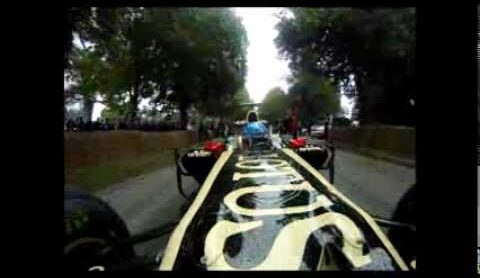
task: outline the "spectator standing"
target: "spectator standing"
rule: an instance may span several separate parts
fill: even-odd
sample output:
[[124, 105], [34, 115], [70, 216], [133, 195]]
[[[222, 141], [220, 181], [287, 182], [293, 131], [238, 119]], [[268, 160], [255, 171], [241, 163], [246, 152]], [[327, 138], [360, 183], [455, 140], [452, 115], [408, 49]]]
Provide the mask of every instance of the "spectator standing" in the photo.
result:
[[76, 127], [76, 131], [81, 131], [85, 130], [85, 124], [83, 120], [83, 117], [77, 117]]
[[225, 124], [223, 120], [224, 119], [220, 119], [220, 120], [217, 126], [218, 136], [225, 137], [226, 137], [225, 130]]
[[289, 110], [289, 114], [288, 133], [289, 133], [294, 137], [292, 138], [297, 138], [298, 134], [299, 125], [298, 118], [298, 110], [296, 109], [291, 109]]
[[69, 131], [74, 131], [75, 124], [73, 120], [71, 119], [69, 119], [66, 123], [66, 130]]

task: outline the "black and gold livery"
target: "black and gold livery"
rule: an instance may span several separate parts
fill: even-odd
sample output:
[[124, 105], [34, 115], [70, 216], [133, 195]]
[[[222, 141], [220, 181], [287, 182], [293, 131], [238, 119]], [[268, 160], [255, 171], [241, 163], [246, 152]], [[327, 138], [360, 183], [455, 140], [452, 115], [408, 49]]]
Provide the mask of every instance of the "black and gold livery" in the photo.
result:
[[171, 235], [158, 270], [196, 269], [201, 270], [380, 270], [384, 271], [409, 270], [411, 266], [407, 266], [394, 247], [370, 216], [342, 194], [315, 169], [330, 164], [331, 154], [329, 148], [309, 147], [297, 149], [279, 148], [245, 151], [230, 146], [217, 157], [210, 153], [193, 150], [184, 160], [188, 165], [197, 157], [213, 165], [207, 176], [197, 173], [198, 178], [203, 182], [193, 202]]

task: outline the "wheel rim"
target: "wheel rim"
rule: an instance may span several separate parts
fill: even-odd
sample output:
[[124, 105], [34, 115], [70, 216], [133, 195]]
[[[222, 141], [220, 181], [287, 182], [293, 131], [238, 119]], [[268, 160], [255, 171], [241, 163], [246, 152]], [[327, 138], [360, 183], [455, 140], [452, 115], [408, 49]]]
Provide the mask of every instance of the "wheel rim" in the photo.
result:
[[81, 270], [87, 270], [91, 267], [97, 265], [103, 265], [111, 262], [120, 261], [120, 257], [115, 250], [116, 249], [111, 247], [105, 239], [97, 238], [84, 237], [75, 240], [64, 247], [64, 257], [68, 269]]

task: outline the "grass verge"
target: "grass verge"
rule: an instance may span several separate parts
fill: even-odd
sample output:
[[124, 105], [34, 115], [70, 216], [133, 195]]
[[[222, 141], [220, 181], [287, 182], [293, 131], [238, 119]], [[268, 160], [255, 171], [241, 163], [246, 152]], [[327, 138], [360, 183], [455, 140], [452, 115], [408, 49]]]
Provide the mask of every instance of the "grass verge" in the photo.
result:
[[170, 165], [174, 165], [174, 154], [173, 150], [166, 150], [131, 158], [118, 159], [113, 161], [103, 162], [94, 165], [82, 167], [75, 169], [65, 169], [66, 180], [66, 184], [78, 186], [91, 192], [94, 192], [105, 188], [111, 185], [139, 175], [147, 173]]

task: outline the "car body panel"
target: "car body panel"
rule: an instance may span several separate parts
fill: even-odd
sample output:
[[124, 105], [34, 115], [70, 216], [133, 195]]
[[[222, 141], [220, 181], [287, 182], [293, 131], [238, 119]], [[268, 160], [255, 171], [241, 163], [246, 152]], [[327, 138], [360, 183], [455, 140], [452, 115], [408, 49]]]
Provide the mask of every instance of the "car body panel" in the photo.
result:
[[342, 194], [319, 173], [311, 164], [301, 157], [310, 151], [328, 153], [318, 147], [308, 146], [302, 149], [275, 148], [259, 151], [243, 151], [231, 145], [219, 155], [190, 207], [170, 237], [159, 270], [195, 269], [200, 270], [409, 270], [393, 246], [370, 216]]

